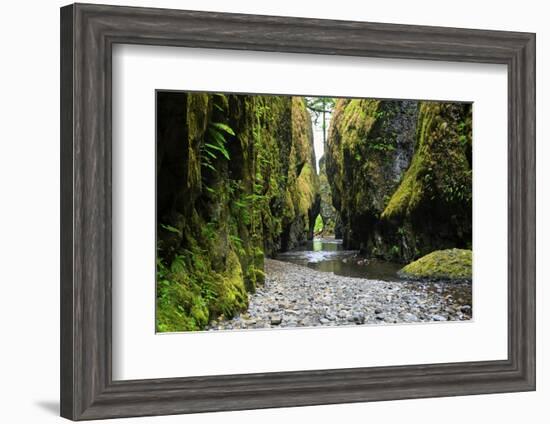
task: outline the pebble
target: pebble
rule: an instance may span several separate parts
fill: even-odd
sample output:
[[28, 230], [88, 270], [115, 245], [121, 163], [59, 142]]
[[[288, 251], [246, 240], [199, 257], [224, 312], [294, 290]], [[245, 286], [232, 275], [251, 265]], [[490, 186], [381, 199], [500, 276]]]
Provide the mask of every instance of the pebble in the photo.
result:
[[349, 314], [350, 313], [346, 310], [341, 310], [338, 312], [338, 316], [339, 318], [343, 318], [347, 319], [347, 318]]
[[324, 325], [339, 326], [343, 325], [384, 324], [405, 322], [471, 320], [471, 283], [453, 283], [405, 282], [401, 281], [389, 282], [340, 276], [285, 262], [269, 259], [265, 259], [266, 280], [264, 285], [257, 288], [256, 293], [249, 295], [249, 309], [233, 319], [219, 319], [212, 321], [207, 329], [214, 331], [218, 330], [284, 327], [311, 327]]
[[416, 322], [418, 321], [418, 317], [415, 315], [411, 313], [405, 313], [403, 316], [403, 320], [407, 322]]
[[273, 315], [272, 317], [271, 315], [270, 321], [271, 325], [277, 325], [281, 324], [282, 320], [282, 316], [278, 315], [280, 316]]
[[440, 315], [435, 314], [437, 315], [433, 315], [432, 318], [433, 321], [447, 321], [447, 318], [444, 317]]

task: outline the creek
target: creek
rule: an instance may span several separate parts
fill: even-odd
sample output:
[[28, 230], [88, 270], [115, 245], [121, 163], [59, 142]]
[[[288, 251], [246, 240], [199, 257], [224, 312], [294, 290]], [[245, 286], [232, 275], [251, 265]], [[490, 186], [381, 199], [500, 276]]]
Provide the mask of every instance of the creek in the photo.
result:
[[325, 272], [331, 272], [337, 275], [348, 277], [362, 278], [385, 281], [400, 281], [396, 271], [402, 268], [403, 264], [374, 259], [366, 259], [361, 257], [358, 251], [352, 250], [344, 250], [342, 240], [331, 238], [316, 238], [306, 244], [287, 252], [279, 253], [276, 257], [277, 260], [288, 262], [308, 267], [315, 270]]

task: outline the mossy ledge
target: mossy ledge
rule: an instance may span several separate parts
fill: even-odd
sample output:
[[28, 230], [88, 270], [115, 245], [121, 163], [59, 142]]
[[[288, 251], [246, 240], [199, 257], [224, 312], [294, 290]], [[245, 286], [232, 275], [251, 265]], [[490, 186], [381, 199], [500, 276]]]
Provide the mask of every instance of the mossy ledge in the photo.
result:
[[472, 251], [464, 249], [448, 249], [442, 250], [434, 251], [407, 265], [399, 271], [400, 277], [408, 279], [437, 281], [441, 280], [448, 281], [472, 281]]

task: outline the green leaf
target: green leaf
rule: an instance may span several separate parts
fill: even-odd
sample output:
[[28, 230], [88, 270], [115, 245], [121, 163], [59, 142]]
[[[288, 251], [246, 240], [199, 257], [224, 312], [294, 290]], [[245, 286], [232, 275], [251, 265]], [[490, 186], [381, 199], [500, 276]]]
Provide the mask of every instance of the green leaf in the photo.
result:
[[209, 133], [216, 143], [223, 145], [227, 142], [223, 134], [213, 128], [209, 128], [208, 131]]
[[168, 231], [176, 234], [181, 235], [181, 231], [178, 229], [170, 225], [166, 224], [160, 224], [161, 228], [162, 228]]
[[205, 145], [212, 149], [214, 149], [222, 153], [224, 157], [228, 160], [230, 159], [229, 154], [229, 152], [222, 146], [214, 145], [209, 143], [205, 143]]
[[[207, 149], [204, 149], [205, 153], [211, 157], [215, 159], [218, 157], [211, 151]], [[208, 158], [205, 158], [205, 160], [208, 160]]]
[[215, 172], [217, 172], [217, 171], [210, 163], [204, 162], [203, 161], [202, 165], [210, 169]]
[[239, 207], [242, 208], [244, 208], [248, 206], [244, 203], [239, 201], [234, 201], [234, 204]]
[[229, 134], [235, 136], [235, 132], [228, 125], [221, 123], [211, 123], [212, 126], [220, 130], [224, 131]]

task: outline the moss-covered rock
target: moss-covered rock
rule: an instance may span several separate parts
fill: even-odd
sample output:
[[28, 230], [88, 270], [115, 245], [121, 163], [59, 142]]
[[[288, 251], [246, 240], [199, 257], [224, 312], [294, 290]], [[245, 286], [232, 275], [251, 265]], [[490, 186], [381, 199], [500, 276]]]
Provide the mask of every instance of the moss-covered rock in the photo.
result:
[[463, 249], [446, 249], [432, 252], [409, 264], [399, 271], [399, 275], [404, 278], [412, 279], [441, 280], [464, 281], [471, 281], [472, 277], [472, 251]]
[[326, 236], [341, 236], [341, 234], [336, 235], [339, 229], [338, 229], [336, 224], [339, 219], [337, 210], [335, 209], [333, 205], [331, 189], [326, 172], [325, 155], [319, 161], [319, 181], [320, 203], [320, 209], [319, 213], [321, 218], [322, 229], [319, 235]]
[[401, 249], [407, 249], [409, 253], [403, 256], [407, 259], [424, 255], [431, 251], [453, 247], [466, 248], [471, 249], [472, 229], [472, 174], [471, 153], [472, 115], [471, 104], [428, 102], [422, 102], [420, 106], [416, 137], [416, 145], [413, 159], [398, 188], [390, 199], [381, 216], [383, 222], [390, 226], [403, 229], [399, 243]]
[[396, 261], [407, 262], [435, 250], [454, 247], [471, 248], [471, 201], [472, 197], [471, 144], [471, 104], [403, 101], [382, 101], [369, 99], [337, 100], [327, 144], [327, 174], [331, 185], [334, 205], [341, 213], [344, 243], [349, 248], [360, 249], [368, 255]]
[[220, 316], [229, 317], [247, 308], [248, 296], [264, 280], [263, 266], [264, 256], [283, 249], [290, 249], [313, 235], [314, 220], [319, 208], [318, 178], [315, 169], [311, 120], [302, 99], [285, 96], [260, 96], [159, 92], [157, 102], [157, 257], [157, 331], [179, 331], [201, 329], [211, 320]]
[[377, 256], [390, 257], [393, 246], [385, 241], [386, 229], [379, 218], [389, 199], [399, 185], [403, 174], [409, 165], [414, 149], [415, 133], [418, 110], [417, 101], [384, 101], [369, 99], [339, 99], [336, 103], [331, 123], [327, 142], [326, 163], [327, 175], [332, 188], [332, 195], [334, 206], [340, 213], [345, 248], [360, 249], [367, 254]]

